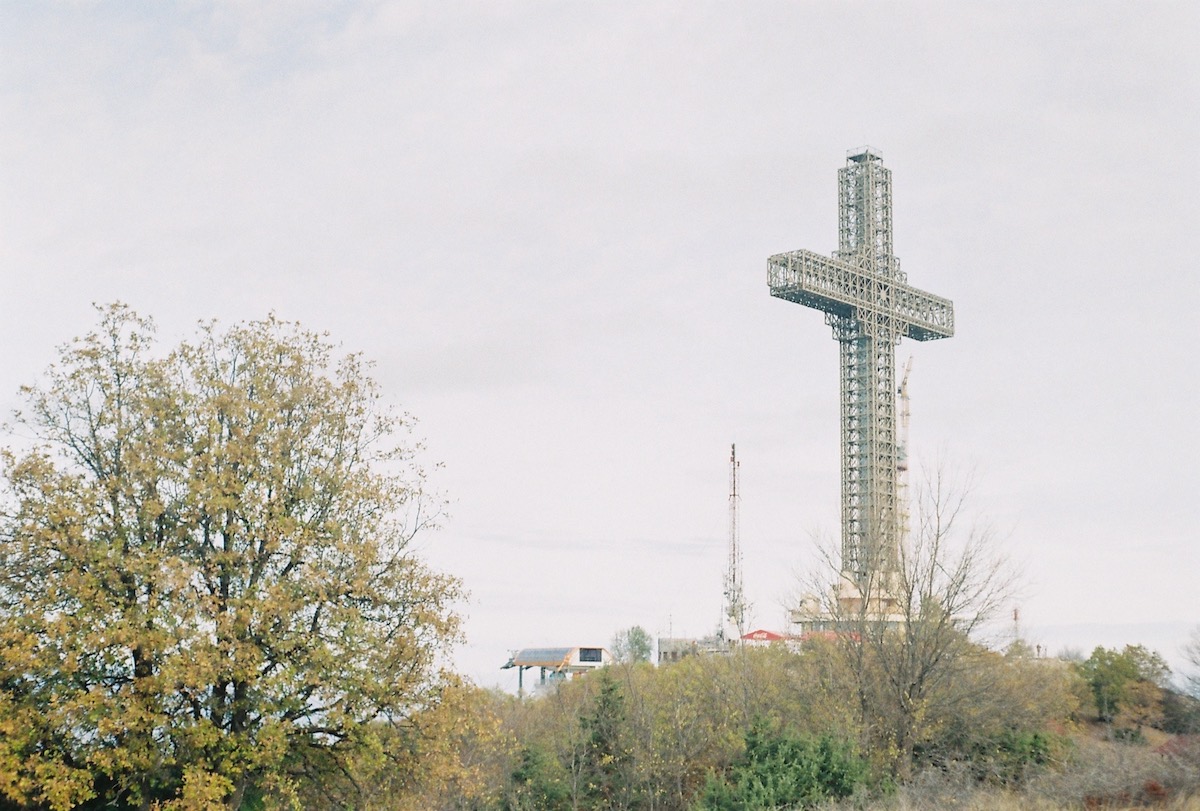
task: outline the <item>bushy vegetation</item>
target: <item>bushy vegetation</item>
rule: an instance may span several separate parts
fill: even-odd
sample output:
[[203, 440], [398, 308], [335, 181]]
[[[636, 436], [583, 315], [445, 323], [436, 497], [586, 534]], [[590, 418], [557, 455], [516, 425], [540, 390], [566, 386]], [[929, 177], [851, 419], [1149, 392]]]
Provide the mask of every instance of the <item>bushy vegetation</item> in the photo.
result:
[[[865, 723], [846, 663], [833, 643], [815, 641], [798, 653], [783, 647], [741, 650], [724, 657], [691, 657], [666, 666], [625, 665], [556, 685], [530, 699], [493, 696], [510, 749], [497, 755], [492, 779], [504, 786], [502, 808], [603, 808], [652, 809], [801, 807], [854, 794], [863, 797], [887, 791], [893, 784], [893, 750], [879, 747], [869, 718]], [[966, 767], [974, 783], [1018, 788], [1033, 776], [1065, 762], [1067, 745], [1061, 732], [1076, 712], [1077, 675], [1065, 663], [1001, 656], [978, 647], [961, 677], [990, 692], [990, 698], [957, 719], [931, 712], [919, 726], [914, 768], [951, 773]]]
[[746, 734], [744, 753], [723, 776], [710, 775], [694, 808], [698, 811], [744, 811], [767, 808], [804, 808], [816, 806], [827, 799], [851, 796], [868, 778], [868, 766], [849, 743], [824, 736], [817, 738], [800, 737], [774, 732], [763, 721], [757, 721]]
[[1097, 647], [1088, 659], [1079, 664], [1079, 670], [1091, 692], [1098, 720], [1108, 723], [1119, 722], [1118, 729], [1135, 730], [1146, 724], [1157, 724], [1161, 719], [1161, 688], [1167, 686], [1169, 669], [1161, 656], [1138, 645], [1129, 645], [1120, 651]]
[[[916, 742], [905, 778], [896, 778], [893, 749], [864, 721], [847, 665], [832, 642], [813, 642], [799, 652], [780, 647], [738, 651], [728, 656], [692, 657], [665, 666], [619, 665], [546, 688], [528, 699], [481, 691], [475, 710], [487, 716], [492, 737], [475, 739], [469, 764], [475, 778], [467, 792], [450, 793], [436, 780], [409, 786], [427, 807], [511, 811], [612, 808], [663, 811], [789, 808], [921, 809], [942, 807], [1064, 809], [1172, 802], [1179, 809], [1200, 786], [1200, 747], [1158, 754], [1155, 748], [1172, 737], [1153, 725], [1143, 727], [1143, 742], [1117, 741], [1111, 724], [1097, 721], [1091, 690], [1079, 665], [1055, 659], [1034, 659], [1017, 650], [1006, 656], [974, 646], [954, 691], [972, 687], [973, 705], [955, 704], [955, 713], [940, 711], [935, 700], [916, 728]], [[466, 760], [443, 769], [442, 777], [469, 766]]]

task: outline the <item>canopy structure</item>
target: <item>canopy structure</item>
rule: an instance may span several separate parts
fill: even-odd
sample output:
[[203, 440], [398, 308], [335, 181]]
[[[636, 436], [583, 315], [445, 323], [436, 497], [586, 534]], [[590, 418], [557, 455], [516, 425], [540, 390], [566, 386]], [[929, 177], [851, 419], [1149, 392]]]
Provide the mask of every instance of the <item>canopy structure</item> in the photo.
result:
[[540, 671], [539, 684], [545, 684], [548, 679], [561, 679], [608, 665], [613, 661], [613, 656], [603, 647], [594, 647], [575, 646], [571, 647], [546, 647], [521, 649], [513, 654], [500, 669], [518, 668], [518, 691], [523, 694], [523, 674], [526, 669], [537, 667]]

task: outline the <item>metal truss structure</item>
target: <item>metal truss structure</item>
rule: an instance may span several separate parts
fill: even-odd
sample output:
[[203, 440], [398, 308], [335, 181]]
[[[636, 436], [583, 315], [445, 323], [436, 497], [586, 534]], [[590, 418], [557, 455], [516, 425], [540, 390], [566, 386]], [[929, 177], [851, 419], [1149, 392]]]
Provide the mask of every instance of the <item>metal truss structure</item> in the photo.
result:
[[742, 555], [740, 547], [738, 515], [738, 462], [736, 458], [736, 446], [731, 444], [730, 471], [729, 528], [728, 563], [724, 581], [725, 610], [722, 624], [723, 632], [729, 640], [740, 640], [745, 631], [746, 603], [744, 593], [742, 571]]
[[844, 575], [864, 592], [869, 577], [898, 571], [901, 509], [899, 504], [895, 348], [902, 337], [925, 341], [954, 335], [953, 302], [910, 286], [892, 250], [892, 177], [877, 151], [865, 148], [848, 153], [846, 166], [839, 170], [839, 250], [830, 258], [803, 249], [769, 257], [770, 295], [823, 311], [840, 347], [841, 366], [842, 496], [842, 568]]

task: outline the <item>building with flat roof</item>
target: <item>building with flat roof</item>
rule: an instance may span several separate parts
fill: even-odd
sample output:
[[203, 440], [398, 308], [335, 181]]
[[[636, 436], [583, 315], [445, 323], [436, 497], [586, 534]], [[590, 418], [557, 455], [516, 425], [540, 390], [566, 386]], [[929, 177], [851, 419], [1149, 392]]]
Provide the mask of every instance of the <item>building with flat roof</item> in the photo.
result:
[[539, 687], [550, 681], [563, 680], [612, 663], [613, 656], [604, 647], [595, 647], [573, 646], [574, 647], [549, 647], [521, 649], [513, 654], [501, 669], [518, 668], [518, 692], [523, 695], [523, 674], [526, 669], [535, 667], [539, 669]]
[[692, 655], [719, 655], [728, 653], [731, 648], [730, 642], [718, 634], [701, 638], [686, 638], [662, 637], [657, 640], [659, 664], [674, 662]]

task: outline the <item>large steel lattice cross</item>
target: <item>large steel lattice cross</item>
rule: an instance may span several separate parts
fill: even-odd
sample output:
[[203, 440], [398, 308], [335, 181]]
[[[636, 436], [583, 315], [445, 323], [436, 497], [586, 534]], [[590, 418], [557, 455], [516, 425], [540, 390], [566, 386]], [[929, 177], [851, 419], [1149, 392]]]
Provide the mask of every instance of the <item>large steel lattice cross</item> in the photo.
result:
[[839, 170], [839, 250], [830, 258], [802, 249], [769, 258], [769, 284], [771, 295], [823, 311], [840, 346], [841, 370], [842, 489], [842, 572], [862, 590], [871, 576], [897, 572], [900, 537], [898, 494], [895, 347], [903, 336], [922, 341], [953, 336], [954, 328], [953, 302], [909, 286], [892, 251], [892, 192], [890, 171], [883, 167], [879, 152], [866, 148], [848, 153], [846, 166]]

